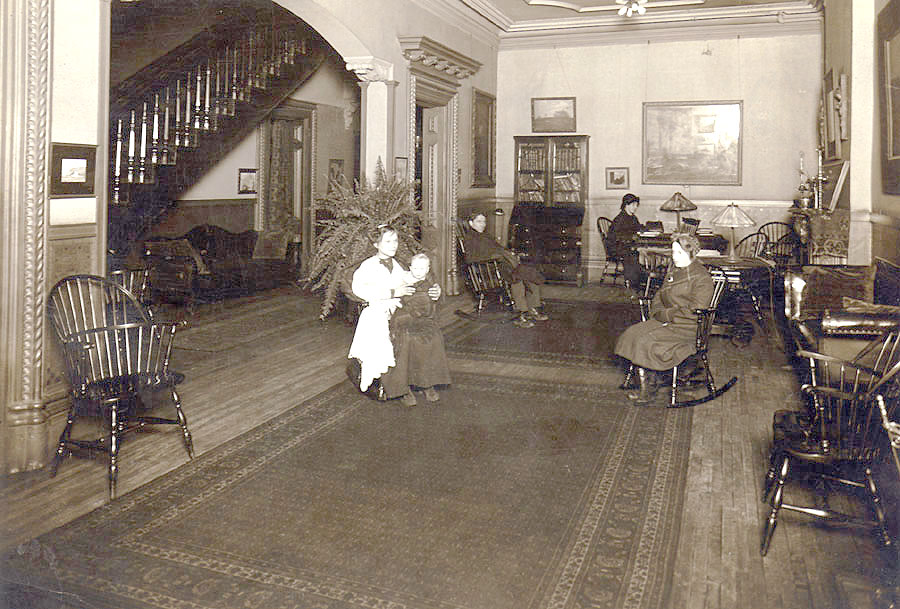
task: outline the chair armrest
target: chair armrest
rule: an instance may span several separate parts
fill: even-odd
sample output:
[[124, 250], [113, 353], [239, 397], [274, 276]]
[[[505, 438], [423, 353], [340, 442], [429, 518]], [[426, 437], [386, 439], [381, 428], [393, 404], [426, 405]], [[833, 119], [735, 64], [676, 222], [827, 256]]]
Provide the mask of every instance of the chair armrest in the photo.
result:
[[858, 312], [839, 311], [835, 312], [828, 312], [821, 318], [821, 328], [824, 335], [869, 335], [876, 336], [900, 326], [900, 316], [889, 313], [866, 313]]
[[816, 386], [805, 384], [801, 386], [801, 392], [813, 397], [817, 396], [829, 396], [844, 400], [852, 400], [861, 396], [862, 394], [849, 393], [832, 387], [818, 385]]

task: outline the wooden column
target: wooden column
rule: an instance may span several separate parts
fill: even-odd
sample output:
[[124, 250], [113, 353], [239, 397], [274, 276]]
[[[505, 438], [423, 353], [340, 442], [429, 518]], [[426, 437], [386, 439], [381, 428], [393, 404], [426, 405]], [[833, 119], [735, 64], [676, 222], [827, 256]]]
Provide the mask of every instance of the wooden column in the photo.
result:
[[3, 249], [0, 276], [0, 381], [0, 456], [4, 472], [17, 472], [42, 467], [46, 451], [46, 415], [42, 405], [42, 383], [41, 374], [43, 353], [45, 281], [46, 183], [49, 144], [50, 76], [50, 0], [7, 0], [8, 4], [0, 14], [0, 36], [6, 68], [2, 73], [4, 95], [0, 97], [0, 113], [6, 126], [5, 136], [0, 140], [0, 239]]

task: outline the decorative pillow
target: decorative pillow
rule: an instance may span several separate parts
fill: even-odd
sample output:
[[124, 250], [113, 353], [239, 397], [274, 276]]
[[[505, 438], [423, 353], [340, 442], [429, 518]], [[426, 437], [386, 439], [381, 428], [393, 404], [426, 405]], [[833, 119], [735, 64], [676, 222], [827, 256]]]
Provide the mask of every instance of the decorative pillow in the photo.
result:
[[197, 268], [198, 274], [205, 275], [210, 273], [210, 272], [202, 257], [195, 249], [187, 239], [167, 239], [169, 240], [151, 241], [145, 242], [145, 247], [151, 255], [163, 257], [189, 257], [193, 259]]
[[253, 253], [252, 259], [284, 259], [286, 252], [288, 241], [288, 237], [284, 232], [267, 231], [259, 233]]
[[843, 310], [848, 312], [870, 314], [877, 314], [884, 313], [900, 315], [900, 306], [878, 304], [874, 304], [861, 300], [849, 297], [842, 297]]

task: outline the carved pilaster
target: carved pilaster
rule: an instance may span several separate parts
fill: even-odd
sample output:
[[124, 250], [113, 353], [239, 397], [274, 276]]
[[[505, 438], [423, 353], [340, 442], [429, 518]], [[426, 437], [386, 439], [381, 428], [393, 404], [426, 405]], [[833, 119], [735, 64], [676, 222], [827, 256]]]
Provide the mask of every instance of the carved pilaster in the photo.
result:
[[458, 215], [459, 158], [458, 108], [459, 102], [458, 92], [450, 101], [448, 106], [451, 135], [450, 136], [451, 149], [450, 154], [450, 192], [448, 204], [448, 217], [445, 222], [446, 243], [448, 244], [449, 252], [448, 258], [450, 263], [448, 272], [447, 291], [449, 295], [454, 296], [460, 294], [460, 289], [455, 246], [455, 229], [454, 224]]
[[272, 122], [267, 118], [260, 123], [257, 132], [257, 201], [254, 207], [254, 230], [261, 231], [267, 229], [268, 207], [270, 203], [270, 190], [269, 186], [271, 146], [272, 136]]
[[10, 0], [14, 6], [5, 7], [0, 35], [9, 42], [4, 46], [10, 53], [4, 58], [8, 68], [3, 75], [2, 115], [9, 120], [2, 145], [2, 197], [5, 207], [2, 224], [4, 248], [1, 258], [7, 266], [1, 284], [3, 320], [0, 326], [3, 377], [0, 381], [4, 412], [2, 435], [3, 465], [9, 473], [38, 468], [43, 465], [46, 441], [46, 415], [42, 405], [41, 371], [43, 356], [45, 269], [46, 166], [49, 146], [50, 46], [50, 0]]

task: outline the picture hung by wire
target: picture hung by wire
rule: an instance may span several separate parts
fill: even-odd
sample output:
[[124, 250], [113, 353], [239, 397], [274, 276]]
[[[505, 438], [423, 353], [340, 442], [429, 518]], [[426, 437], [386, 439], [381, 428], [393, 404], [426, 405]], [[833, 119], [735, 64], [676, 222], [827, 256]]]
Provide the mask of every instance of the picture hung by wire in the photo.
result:
[[644, 102], [643, 107], [643, 155], [642, 182], [646, 184], [674, 184], [678, 185], [697, 184], [740, 185], [742, 177], [742, 101], [700, 101], [696, 102]]
[[881, 151], [882, 179], [882, 191], [886, 194], [900, 195], [900, 0], [892, 0], [881, 11], [877, 18], [878, 68], [878, 86], [880, 97]]
[[532, 132], [574, 132], [576, 128], [576, 114], [575, 97], [544, 97], [544, 98], [531, 98], [531, 114]]
[[612, 190], [629, 188], [629, 167], [608, 167], [605, 169], [606, 179], [606, 189]]
[[51, 147], [50, 180], [50, 196], [90, 196], [94, 194], [96, 147], [92, 145], [59, 144], [55, 143]]
[[238, 168], [238, 194], [257, 194], [257, 169], [253, 168]]
[[473, 114], [472, 118], [473, 132], [472, 144], [473, 150], [473, 170], [472, 187], [495, 187], [495, 98], [474, 88], [473, 93]]

